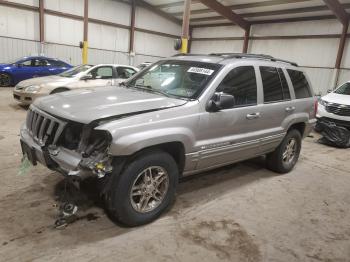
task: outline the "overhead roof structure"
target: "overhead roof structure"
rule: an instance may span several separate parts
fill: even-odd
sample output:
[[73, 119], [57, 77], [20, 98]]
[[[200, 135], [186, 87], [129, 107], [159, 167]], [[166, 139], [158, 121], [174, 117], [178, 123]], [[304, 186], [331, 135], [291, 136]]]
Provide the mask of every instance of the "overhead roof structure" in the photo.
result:
[[[225, 25], [236, 24], [242, 27], [246, 27], [245, 23], [252, 24], [289, 22], [296, 21], [304, 21], [340, 18], [343, 22], [345, 17], [349, 17], [350, 5], [350, 0], [329, 0], [325, 1], [321, 0], [192, 0], [191, 7], [191, 18], [190, 22], [191, 26], [196, 27]], [[182, 19], [184, 0], [143, 0], [152, 6], [164, 12], [178, 20]], [[226, 11], [223, 13], [222, 7], [226, 7]], [[232, 14], [228, 14], [227, 10], [230, 10]], [[338, 10], [345, 10], [343, 12]]]

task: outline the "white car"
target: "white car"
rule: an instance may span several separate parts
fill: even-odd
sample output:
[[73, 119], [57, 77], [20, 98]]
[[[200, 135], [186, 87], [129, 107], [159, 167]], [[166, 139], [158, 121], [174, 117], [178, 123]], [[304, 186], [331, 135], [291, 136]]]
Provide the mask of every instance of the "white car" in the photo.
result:
[[96, 66], [88, 65], [82, 65], [75, 67], [60, 74], [52, 76], [34, 78], [22, 81], [15, 86], [13, 93], [13, 98], [22, 104], [27, 105], [31, 104], [37, 97], [45, 96], [51, 94], [82, 88], [97, 87], [116, 85], [132, 76], [140, 70], [138, 68], [126, 65], [106, 64], [101, 64]]
[[319, 120], [326, 120], [334, 123], [338, 125], [350, 128], [350, 81], [345, 83], [340, 86], [335, 90], [322, 97], [319, 101], [318, 107], [317, 118]]

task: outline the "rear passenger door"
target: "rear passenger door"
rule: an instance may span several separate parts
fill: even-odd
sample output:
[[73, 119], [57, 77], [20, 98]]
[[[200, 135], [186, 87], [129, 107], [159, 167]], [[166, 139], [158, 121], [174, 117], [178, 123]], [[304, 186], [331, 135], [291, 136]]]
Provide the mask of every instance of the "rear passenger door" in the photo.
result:
[[260, 107], [258, 104], [258, 91], [256, 77], [256, 69], [252, 66], [238, 66], [229, 72], [218, 86], [215, 92], [221, 92], [233, 95], [235, 99], [235, 104], [232, 108], [221, 110], [217, 112], [205, 112], [200, 117], [198, 138], [199, 144], [199, 154], [198, 169], [205, 169], [211, 167], [218, 166], [249, 158], [259, 155], [259, 144], [260, 132], [262, 124], [260, 116]]
[[291, 122], [293, 118], [293, 113], [295, 109], [291, 102], [291, 96], [288, 84], [287, 83], [286, 77], [282, 69], [269, 66], [259, 66], [260, 77], [263, 89], [263, 104], [261, 108], [261, 117], [262, 123], [261, 130], [263, 135], [261, 138], [261, 150], [265, 152], [275, 149], [283, 138], [286, 131], [287, 124]]

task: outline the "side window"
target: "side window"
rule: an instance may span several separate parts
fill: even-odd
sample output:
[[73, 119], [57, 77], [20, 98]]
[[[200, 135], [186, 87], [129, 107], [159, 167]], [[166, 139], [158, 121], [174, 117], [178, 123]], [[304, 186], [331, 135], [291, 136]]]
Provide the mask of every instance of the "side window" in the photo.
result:
[[117, 67], [117, 72], [118, 78], [127, 79], [134, 75], [137, 72], [134, 69], [125, 67]]
[[217, 92], [223, 92], [234, 96], [235, 100], [235, 107], [239, 107], [253, 105], [257, 105], [257, 91], [256, 78], [255, 74], [254, 67], [250, 66], [242, 66], [234, 69], [229, 72], [217, 88]]
[[303, 73], [304, 72], [288, 69], [287, 70], [287, 71], [290, 77], [294, 88], [296, 99], [311, 97], [310, 87], [308, 82]]
[[289, 100], [291, 99], [290, 92], [286, 79], [284, 73], [281, 68], [276, 69], [278, 70], [279, 75], [282, 86], [283, 95], [283, 99], [285, 100]]
[[113, 70], [111, 66], [101, 66], [91, 71], [90, 73], [94, 79], [109, 79], [113, 78]]
[[34, 62], [34, 66], [47, 66], [48, 64], [49, 63], [45, 60], [41, 59], [35, 59]]
[[48, 60], [49, 64], [50, 65], [56, 67], [63, 67], [67, 66], [62, 62], [57, 60]]
[[32, 60], [30, 59], [31, 60], [27, 60], [20, 63], [21, 65], [25, 67], [29, 67], [32, 66]]
[[283, 94], [282, 87], [279, 74], [276, 67], [267, 67], [261, 66], [260, 69], [263, 84], [264, 100], [265, 103], [271, 102], [282, 101], [283, 99]]

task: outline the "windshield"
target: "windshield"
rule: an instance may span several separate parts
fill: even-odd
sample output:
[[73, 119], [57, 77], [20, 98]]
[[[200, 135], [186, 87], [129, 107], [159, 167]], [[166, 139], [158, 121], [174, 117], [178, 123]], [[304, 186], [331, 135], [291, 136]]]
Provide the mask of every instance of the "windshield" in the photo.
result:
[[334, 91], [334, 93], [346, 95], [350, 95], [350, 83], [346, 83], [344, 84]]
[[198, 97], [204, 89], [208, 83], [214, 76], [221, 67], [221, 65], [209, 63], [189, 61], [178, 61], [161, 61], [150, 67], [138, 74], [126, 83], [126, 86], [143, 89], [163, 94], [169, 96], [173, 96], [181, 98], [185, 98], [194, 99]]
[[92, 67], [91, 65], [80, 65], [63, 72], [59, 74], [58, 75], [62, 77], [71, 77], [75, 76], [80, 73], [85, 71]]

